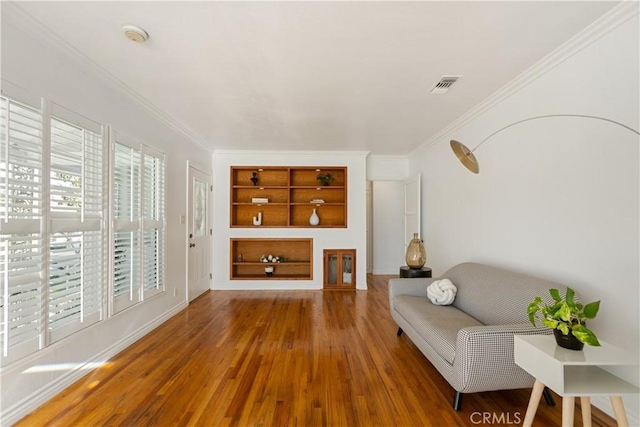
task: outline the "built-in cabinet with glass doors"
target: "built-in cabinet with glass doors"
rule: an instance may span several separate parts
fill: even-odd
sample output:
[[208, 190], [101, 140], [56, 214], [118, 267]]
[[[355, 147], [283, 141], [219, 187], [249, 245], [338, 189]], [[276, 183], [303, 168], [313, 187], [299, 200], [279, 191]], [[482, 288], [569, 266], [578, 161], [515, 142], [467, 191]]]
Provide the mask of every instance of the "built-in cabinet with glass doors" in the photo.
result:
[[354, 290], [356, 281], [356, 249], [324, 249], [324, 277], [323, 286], [325, 290]]

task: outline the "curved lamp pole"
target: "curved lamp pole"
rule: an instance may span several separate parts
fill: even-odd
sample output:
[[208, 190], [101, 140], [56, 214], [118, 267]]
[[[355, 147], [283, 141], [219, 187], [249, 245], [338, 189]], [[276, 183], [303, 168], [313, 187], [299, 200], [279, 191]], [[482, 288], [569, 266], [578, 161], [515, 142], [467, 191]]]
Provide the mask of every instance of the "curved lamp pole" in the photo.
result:
[[479, 143], [476, 147], [471, 150], [462, 143], [455, 140], [450, 141], [451, 148], [456, 156], [465, 167], [472, 172], [478, 174], [479, 172], [479, 165], [474, 153], [479, 147], [489, 139], [499, 133], [509, 128], [524, 122], [541, 119], [559, 117], [572, 117], [594, 119], [609, 122], [617, 125], [629, 130], [634, 133], [640, 135], [640, 132], [628, 126], [613, 120], [597, 116], [574, 114], [551, 114], [549, 115], [545, 115], [537, 116], [517, 121], [502, 128], [492, 133]]

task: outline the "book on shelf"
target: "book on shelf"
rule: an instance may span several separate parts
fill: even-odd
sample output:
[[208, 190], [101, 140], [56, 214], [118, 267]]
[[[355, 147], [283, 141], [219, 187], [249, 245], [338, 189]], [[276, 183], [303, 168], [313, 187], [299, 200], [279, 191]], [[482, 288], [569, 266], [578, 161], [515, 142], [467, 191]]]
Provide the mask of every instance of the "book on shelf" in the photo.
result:
[[313, 199], [309, 202], [312, 203], [314, 203], [319, 204], [324, 203], [326, 202], [322, 199]]
[[252, 203], [269, 203], [269, 202], [268, 198], [252, 198]]

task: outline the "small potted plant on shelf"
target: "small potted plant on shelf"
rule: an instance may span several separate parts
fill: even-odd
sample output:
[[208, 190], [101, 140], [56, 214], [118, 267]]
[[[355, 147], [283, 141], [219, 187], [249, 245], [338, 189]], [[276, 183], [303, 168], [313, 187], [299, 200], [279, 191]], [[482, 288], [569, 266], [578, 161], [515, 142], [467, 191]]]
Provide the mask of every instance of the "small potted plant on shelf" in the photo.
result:
[[330, 183], [335, 181], [335, 177], [330, 173], [328, 172], [326, 173], [319, 173], [316, 178], [323, 186], [328, 186]]
[[[264, 263], [269, 263], [269, 264], [285, 262], [286, 258], [282, 255], [278, 256], [274, 256], [270, 254], [268, 255], [263, 255], [260, 257], [260, 261]], [[275, 267], [272, 265], [269, 265], [265, 266], [265, 272], [267, 276], [272, 276], [274, 273]]]
[[550, 289], [549, 292], [554, 301], [553, 305], [547, 305], [540, 296], [535, 297], [529, 305], [527, 310], [530, 321], [535, 327], [538, 312], [542, 313], [542, 323], [549, 328], [553, 330], [558, 345], [562, 347], [574, 350], [581, 350], [585, 344], [593, 346], [601, 346], [595, 334], [585, 326], [586, 319], [594, 319], [599, 309], [600, 301], [596, 301], [585, 305], [579, 303], [574, 300], [575, 293], [571, 288], [567, 288], [565, 298], [561, 297], [558, 289]]

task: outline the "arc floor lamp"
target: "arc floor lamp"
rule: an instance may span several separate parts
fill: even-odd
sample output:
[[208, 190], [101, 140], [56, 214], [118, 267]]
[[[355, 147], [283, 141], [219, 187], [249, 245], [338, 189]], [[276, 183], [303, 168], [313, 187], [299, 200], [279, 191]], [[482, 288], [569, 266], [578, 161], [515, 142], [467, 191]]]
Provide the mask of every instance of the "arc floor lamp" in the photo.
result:
[[627, 129], [636, 134], [640, 135], [640, 132], [628, 126], [613, 120], [597, 116], [576, 114], [552, 114], [548, 115], [541, 115], [517, 121], [502, 128], [492, 133], [479, 143], [476, 147], [471, 150], [462, 143], [455, 140], [450, 141], [451, 148], [458, 159], [467, 169], [476, 174], [479, 174], [479, 165], [474, 153], [479, 147], [492, 137], [501, 132], [509, 128], [524, 122], [541, 119], [560, 117], [570, 117], [592, 119], [609, 122]]

